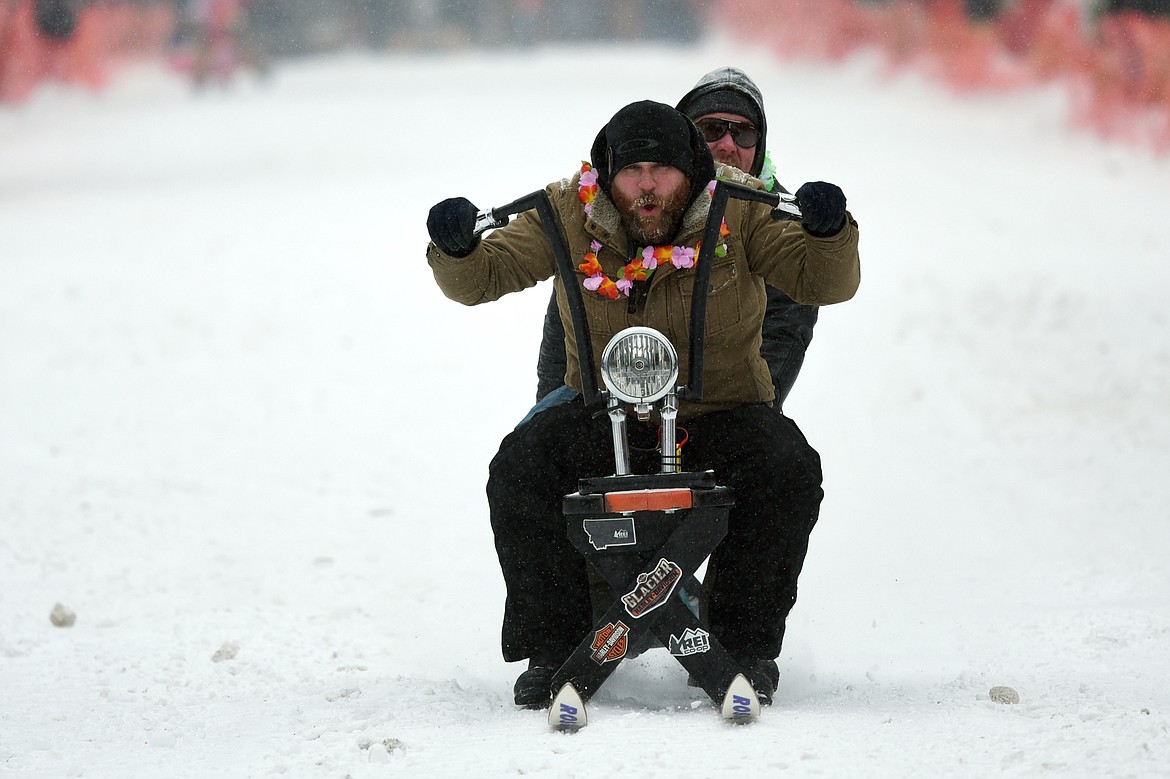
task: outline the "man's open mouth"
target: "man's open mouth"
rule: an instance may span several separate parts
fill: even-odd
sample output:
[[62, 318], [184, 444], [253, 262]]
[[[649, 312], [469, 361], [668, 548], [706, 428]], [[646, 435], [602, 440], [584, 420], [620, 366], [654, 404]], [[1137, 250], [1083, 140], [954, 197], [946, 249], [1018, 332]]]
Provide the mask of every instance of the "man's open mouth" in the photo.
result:
[[649, 196], [644, 196], [636, 201], [634, 205], [638, 213], [643, 216], [650, 216], [662, 210], [663, 204], [659, 199]]

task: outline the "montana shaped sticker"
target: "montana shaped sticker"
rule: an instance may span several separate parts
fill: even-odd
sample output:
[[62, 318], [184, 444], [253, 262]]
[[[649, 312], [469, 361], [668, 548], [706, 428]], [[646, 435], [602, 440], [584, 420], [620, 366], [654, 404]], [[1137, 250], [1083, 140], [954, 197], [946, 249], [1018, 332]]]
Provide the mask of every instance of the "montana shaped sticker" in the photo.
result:
[[632, 617], [637, 619], [652, 611], [665, 603], [682, 578], [682, 569], [674, 562], [661, 558], [653, 571], [640, 573], [633, 589], [622, 596], [622, 601], [627, 612]]

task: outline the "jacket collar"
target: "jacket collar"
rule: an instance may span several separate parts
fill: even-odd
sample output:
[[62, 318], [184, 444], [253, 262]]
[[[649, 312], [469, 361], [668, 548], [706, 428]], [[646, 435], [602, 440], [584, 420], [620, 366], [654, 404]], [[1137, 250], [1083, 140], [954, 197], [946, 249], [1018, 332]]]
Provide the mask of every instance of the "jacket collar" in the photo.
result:
[[[594, 238], [624, 253], [628, 242], [615, 205], [604, 191], [598, 191], [584, 229]], [[697, 242], [701, 237], [712, 203], [710, 189], [705, 187], [685, 213], [679, 230], [672, 240], [673, 245], [686, 245]], [[716, 163], [716, 178], [750, 186], [755, 179], [748, 174], [733, 166]], [[575, 191], [577, 181], [576, 177], [572, 183]]]
[[[592, 205], [591, 211], [585, 226], [586, 232], [600, 241], [625, 252], [628, 241], [616, 207], [612, 201], [603, 191], [599, 191]], [[670, 242], [675, 245], [687, 245], [696, 242], [701, 236], [711, 205], [710, 191], [704, 189], [684, 214], [679, 230]]]

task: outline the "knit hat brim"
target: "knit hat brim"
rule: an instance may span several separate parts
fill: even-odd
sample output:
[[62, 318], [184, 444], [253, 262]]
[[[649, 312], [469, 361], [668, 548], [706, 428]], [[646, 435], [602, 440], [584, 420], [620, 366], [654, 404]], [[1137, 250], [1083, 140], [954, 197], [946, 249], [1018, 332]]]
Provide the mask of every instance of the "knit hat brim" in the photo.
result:
[[628, 165], [644, 162], [655, 162], [669, 165], [679, 170], [691, 180], [692, 189], [688, 204], [692, 202], [700, 189], [714, 177], [714, 166], [709, 150], [692, 122], [674, 107], [652, 101], [640, 101], [626, 106], [617, 112], [598, 134], [591, 150], [591, 163], [598, 176], [598, 184], [608, 197], [613, 176]]
[[628, 165], [644, 162], [655, 162], [673, 166], [689, 177], [694, 173], [694, 162], [686, 120], [681, 113], [669, 106], [651, 101], [642, 101], [627, 106], [620, 110], [605, 127], [606, 149], [605, 167], [609, 178]]
[[762, 125], [758, 109], [749, 98], [740, 92], [729, 89], [710, 92], [696, 97], [686, 108], [686, 115], [693, 121], [697, 121], [700, 117], [716, 113], [731, 114], [742, 116], [758, 128]]

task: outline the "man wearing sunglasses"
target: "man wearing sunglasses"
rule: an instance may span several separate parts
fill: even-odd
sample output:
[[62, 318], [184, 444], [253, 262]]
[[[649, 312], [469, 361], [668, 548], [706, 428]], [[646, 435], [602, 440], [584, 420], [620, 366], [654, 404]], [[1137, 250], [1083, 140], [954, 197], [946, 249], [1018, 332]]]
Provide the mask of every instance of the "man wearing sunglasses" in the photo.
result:
[[[716, 163], [733, 166], [762, 180], [768, 190], [788, 191], [775, 182], [775, 173], [766, 148], [766, 123], [762, 94], [756, 84], [743, 71], [733, 67], [722, 67], [705, 74], [675, 106], [696, 124]], [[767, 304], [762, 331], [761, 354], [767, 363], [775, 391], [774, 409], [780, 411], [801, 369], [818, 315], [818, 307], [799, 304], [773, 286], [766, 286]], [[537, 404], [524, 420], [547, 407], [571, 398], [572, 394], [564, 384], [566, 361], [564, 342], [565, 334], [553, 295], [546, 312], [537, 368]]]

